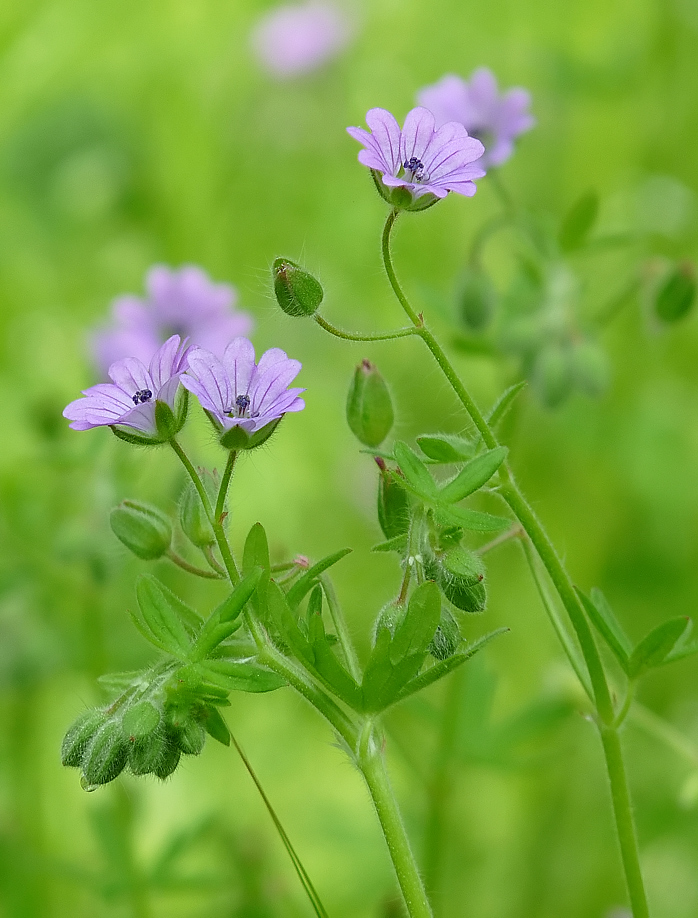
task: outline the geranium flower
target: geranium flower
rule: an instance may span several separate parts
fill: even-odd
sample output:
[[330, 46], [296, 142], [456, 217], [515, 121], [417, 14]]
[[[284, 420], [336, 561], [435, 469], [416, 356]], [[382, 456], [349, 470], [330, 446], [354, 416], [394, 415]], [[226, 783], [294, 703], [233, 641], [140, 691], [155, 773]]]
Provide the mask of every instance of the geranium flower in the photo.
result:
[[111, 325], [92, 334], [91, 345], [96, 364], [104, 374], [111, 364], [126, 357], [135, 357], [147, 364], [161, 344], [174, 333], [189, 339], [191, 344], [205, 347], [220, 356], [226, 343], [236, 336], [249, 334], [254, 323], [248, 313], [235, 310], [237, 295], [235, 288], [228, 284], [214, 283], [201, 268], [189, 264], [179, 269], [171, 269], [163, 265], [156, 265], [147, 272], [146, 279], [147, 298], [143, 299], [132, 295], [122, 296], [113, 301]]
[[205, 349], [197, 348], [189, 355], [189, 372], [181, 378], [183, 385], [196, 396], [219, 434], [221, 444], [230, 449], [248, 449], [258, 445], [269, 437], [285, 413], [303, 410], [305, 403], [299, 396], [305, 389], [288, 387], [301, 369], [301, 362], [288, 358], [283, 350], [275, 348], [266, 351], [256, 365], [254, 347], [248, 339], [239, 336], [227, 346], [221, 360]]
[[474, 72], [468, 83], [456, 75], [446, 75], [438, 82], [419, 91], [417, 95], [417, 101], [432, 112], [438, 125], [454, 121], [461, 123], [471, 136], [479, 138], [486, 147], [481, 163], [485, 168], [500, 165], [512, 155], [514, 138], [535, 125], [535, 120], [528, 110], [530, 106], [530, 94], [523, 88], [514, 88], [500, 94], [494, 74], [488, 68], [480, 68]]
[[451, 191], [467, 196], [475, 195], [476, 187], [473, 180], [486, 175], [479, 161], [485, 149], [480, 141], [469, 136], [461, 123], [449, 122], [436, 129], [434, 115], [425, 108], [415, 108], [407, 114], [402, 131], [391, 112], [375, 107], [365, 117], [371, 132], [355, 127], [346, 128], [349, 134], [365, 146], [358, 156], [360, 162], [371, 169], [378, 188], [385, 199], [397, 206], [409, 209], [422, 209], [445, 197]]
[[142, 443], [163, 442], [176, 433], [184, 423], [186, 407], [186, 392], [180, 389], [180, 379], [187, 367], [191, 348], [176, 335], [172, 335], [157, 351], [147, 367], [138, 357], [130, 357], [117, 361], [110, 366], [108, 373], [113, 382], [95, 385], [83, 391], [83, 397], [71, 402], [62, 414], [71, 421], [70, 427], [76, 430], [84, 430], [107, 425], [124, 439]]
[[349, 41], [350, 29], [346, 17], [335, 5], [325, 2], [311, 2], [297, 5], [286, 5], [271, 10], [260, 20], [252, 34], [252, 45], [263, 67], [274, 76], [284, 78], [312, 71], [337, 54]]

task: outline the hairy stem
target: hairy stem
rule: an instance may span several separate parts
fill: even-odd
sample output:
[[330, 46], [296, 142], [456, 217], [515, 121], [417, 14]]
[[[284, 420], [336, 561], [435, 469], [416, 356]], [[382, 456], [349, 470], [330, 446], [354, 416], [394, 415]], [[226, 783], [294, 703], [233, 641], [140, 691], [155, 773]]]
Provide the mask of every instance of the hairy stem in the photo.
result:
[[389, 340], [409, 336], [415, 334], [415, 330], [412, 326], [384, 333], [368, 334], [368, 335], [349, 332], [339, 329], [327, 321], [318, 314], [313, 317], [317, 324], [333, 336], [346, 340], [367, 342]]
[[182, 569], [196, 576], [208, 579], [221, 579], [221, 574], [211, 570], [202, 569], [188, 562], [174, 551], [170, 548], [166, 554], [169, 560]]
[[228, 458], [220, 486], [217, 498], [214, 514], [217, 521], [220, 521], [224, 511], [224, 508], [237, 456], [237, 453], [234, 449], [229, 452]]
[[362, 675], [360, 666], [334, 586], [328, 574], [324, 572], [319, 578], [321, 583], [340, 646], [342, 650], [346, 663], [353, 678], [360, 685], [362, 681]]

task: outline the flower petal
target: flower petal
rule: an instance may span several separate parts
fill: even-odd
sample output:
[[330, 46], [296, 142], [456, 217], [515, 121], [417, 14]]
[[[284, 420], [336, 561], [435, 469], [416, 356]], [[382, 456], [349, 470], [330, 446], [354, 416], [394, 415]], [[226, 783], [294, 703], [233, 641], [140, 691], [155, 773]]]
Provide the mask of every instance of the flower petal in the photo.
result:
[[115, 384], [124, 390], [129, 396], [133, 396], [136, 392], [145, 389], [153, 391], [155, 387], [151, 376], [145, 365], [138, 358], [128, 357], [111, 365], [109, 369], [109, 375]]
[[[181, 377], [182, 383], [199, 398], [203, 406], [222, 415], [230, 409], [233, 399], [229, 378], [221, 361], [210, 352], [200, 348], [196, 348], [189, 354], [189, 372]], [[190, 376], [194, 377], [199, 384], [198, 386], [191, 386]]]
[[231, 391], [231, 399], [228, 408], [239, 394], [248, 394], [250, 382], [255, 370], [255, 350], [251, 342], [246, 337], [236, 337], [225, 349], [222, 360], [223, 365], [230, 381]]
[[400, 164], [400, 144], [401, 134], [399, 126], [393, 115], [385, 109], [379, 108], [374, 108], [367, 111], [366, 121], [381, 152], [392, 172], [396, 172]]
[[434, 135], [435, 120], [433, 114], [425, 108], [418, 107], [411, 110], [406, 116], [401, 137], [400, 154], [400, 160], [401, 164], [414, 157], [425, 163], [425, 155]]

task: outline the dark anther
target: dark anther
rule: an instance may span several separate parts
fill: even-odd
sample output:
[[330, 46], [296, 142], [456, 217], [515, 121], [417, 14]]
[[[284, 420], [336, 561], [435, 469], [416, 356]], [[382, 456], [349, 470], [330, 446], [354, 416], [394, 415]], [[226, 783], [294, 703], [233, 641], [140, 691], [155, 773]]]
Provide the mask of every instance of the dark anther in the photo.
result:
[[403, 168], [411, 173], [414, 180], [421, 181], [425, 178], [424, 165], [417, 157], [412, 157], [403, 163]]
[[249, 407], [250, 403], [250, 399], [248, 395], [237, 395], [235, 402], [236, 406], [240, 414], [244, 414], [244, 413]]
[[144, 403], [150, 401], [152, 397], [152, 391], [148, 389], [142, 389], [144, 390], [139, 390], [134, 394], [132, 398], [134, 405], [138, 405], [140, 403]]

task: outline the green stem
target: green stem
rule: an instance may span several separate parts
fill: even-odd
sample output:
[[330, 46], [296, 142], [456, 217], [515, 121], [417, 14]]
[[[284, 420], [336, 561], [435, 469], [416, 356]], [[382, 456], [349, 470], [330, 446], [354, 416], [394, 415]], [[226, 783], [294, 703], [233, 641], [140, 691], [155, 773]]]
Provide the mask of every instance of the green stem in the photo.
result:
[[[501, 493], [533, 544], [566, 610], [578, 640], [590, 678], [608, 769], [621, 852], [635, 918], [645, 918], [647, 911], [641, 911], [644, 894], [639, 866], [638, 846], [632, 816], [620, 745], [614, 727], [615, 713], [602, 662], [583, 608], [571, 580], [543, 526], [519, 489], [508, 466], [500, 467]], [[499, 445], [491, 428], [463, 384], [439, 343], [424, 325], [422, 316], [414, 311], [401, 288], [394, 269], [390, 249], [390, 233], [397, 217], [394, 209], [387, 218], [382, 237], [382, 253], [387, 274], [395, 295], [439, 365], [482, 437], [484, 444], [491, 450]], [[608, 738], [615, 735], [615, 742]]]
[[649, 918], [649, 909], [644, 888], [639, 858], [636, 833], [632, 812], [632, 806], [622, 754], [620, 739], [617, 729], [600, 724], [600, 730], [611, 788], [613, 807], [627, 884], [634, 918]]
[[366, 729], [369, 734], [362, 743], [359, 756], [359, 765], [365, 779], [378, 816], [410, 918], [434, 918], [421, 877], [414, 858], [396, 800], [388, 777], [382, 752], [371, 735], [373, 729], [368, 723]]
[[208, 579], [221, 579], [221, 575], [214, 571], [203, 569], [191, 564], [171, 549], [169, 549], [166, 554], [169, 560], [182, 569], [196, 576]]
[[314, 317], [317, 324], [325, 330], [334, 336], [346, 340], [367, 342], [389, 340], [414, 335], [415, 331], [414, 327], [409, 327], [389, 332], [367, 335], [348, 332], [340, 329], [328, 322], [317, 313]]
[[476, 554], [481, 556], [487, 553], [513, 539], [518, 538], [523, 535], [523, 528], [518, 524], [516, 524], [508, 530], [476, 549]]
[[229, 452], [228, 458], [218, 493], [215, 509], [215, 520], [220, 521], [224, 511], [224, 508], [237, 456], [237, 453], [234, 449]]
[[327, 913], [304, 867], [280, 821], [247, 756], [235, 737], [229, 729], [231, 740], [260, 795], [291, 860], [302, 885], [311, 903], [318, 918], [327, 918]]
[[220, 565], [215, 556], [211, 545], [203, 545], [202, 551], [211, 568], [215, 571], [222, 577], [226, 577], [226, 570]]
[[202, 502], [203, 507], [214, 533], [227, 573], [234, 586], [240, 582], [240, 576], [221, 522], [215, 518], [213, 509], [204, 485], [197, 471], [176, 439], [172, 438], [169, 442], [172, 448], [186, 469]]
[[362, 675], [358, 660], [334, 586], [329, 576], [324, 572], [319, 578], [321, 583], [340, 646], [341, 646], [347, 665], [352, 676], [359, 686], [362, 682]]

